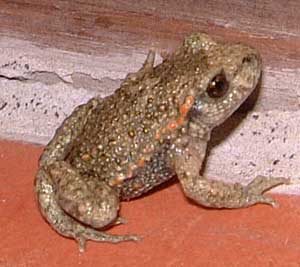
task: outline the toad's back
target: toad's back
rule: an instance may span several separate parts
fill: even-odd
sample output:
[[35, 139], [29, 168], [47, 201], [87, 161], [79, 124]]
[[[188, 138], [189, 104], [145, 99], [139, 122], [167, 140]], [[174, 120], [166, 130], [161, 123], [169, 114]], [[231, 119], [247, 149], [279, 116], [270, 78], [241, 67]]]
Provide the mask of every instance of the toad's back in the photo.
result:
[[[68, 157], [68, 161], [83, 174], [88, 174], [92, 173], [101, 179], [109, 181], [110, 185], [116, 185], [123, 188], [123, 194], [125, 198], [136, 196], [171, 177], [173, 173], [166, 165], [167, 155], [170, 151], [168, 145], [184, 131], [187, 123], [186, 116], [188, 111], [192, 104], [195, 84], [201, 77], [200, 72], [205, 69], [206, 59], [196, 55], [192, 56], [182, 49], [155, 68], [146, 68], [133, 76], [128, 78], [114, 94], [99, 102], [88, 117], [82, 134], [78, 136]], [[136, 181], [137, 173], [140, 178]], [[195, 73], [197, 72], [197, 79]]]

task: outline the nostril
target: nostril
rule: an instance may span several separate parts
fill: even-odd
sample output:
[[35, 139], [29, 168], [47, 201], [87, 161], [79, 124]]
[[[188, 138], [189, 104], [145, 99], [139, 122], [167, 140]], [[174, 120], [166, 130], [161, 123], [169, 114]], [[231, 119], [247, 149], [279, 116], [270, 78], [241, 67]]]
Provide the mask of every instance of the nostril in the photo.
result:
[[258, 55], [254, 53], [249, 53], [249, 54], [245, 56], [242, 60], [242, 64], [249, 67], [253, 67], [255, 68], [259, 66], [260, 64], [260, 59], [259, 55]]
[[243, 58], [242, 63], [245, 64], [253, 64], [255, 60], [256, 56], [254, 55], [247, 55], [247, 56]]

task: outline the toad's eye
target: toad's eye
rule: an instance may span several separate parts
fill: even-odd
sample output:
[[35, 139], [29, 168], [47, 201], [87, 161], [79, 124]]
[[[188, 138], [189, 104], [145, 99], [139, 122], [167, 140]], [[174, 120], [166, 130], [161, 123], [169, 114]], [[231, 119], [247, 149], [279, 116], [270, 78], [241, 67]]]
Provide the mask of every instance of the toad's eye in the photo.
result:
[[216, 75], [211, 81], [206, 91], [209, 97], [214, 98], [219, 98], [225, 95], [228, 90], [229, 86], [229, 84], [227, 80], [224, 72], [222, 70], [222, 72]]

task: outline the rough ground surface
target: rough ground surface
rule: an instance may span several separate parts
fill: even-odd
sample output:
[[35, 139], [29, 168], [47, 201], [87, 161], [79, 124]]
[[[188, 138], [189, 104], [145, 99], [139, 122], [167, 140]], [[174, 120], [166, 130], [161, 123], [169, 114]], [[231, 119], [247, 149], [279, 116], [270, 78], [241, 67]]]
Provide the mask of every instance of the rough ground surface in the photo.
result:
[[188, 266], [226, 267], [239, 266], [267, 266], [298, 267], [300, 262], [300, 234], [299, 225], [300, 217], [299, 208], [300, 200], [299, 196], [279, 196], [273, 195], [280, 203], [279, 209], [263, 205], [237, 210], [210, 210], [194, 205], [185, 198], [178, 183], [172, 185], [140, 199], [122, 204], [122, 214], [128, 221], [127, 225], [115, 227], [111, 231], [115, 233], [138, 233], [145, 239], [138, 243], [126, 243], [115, 245], [88, 242], [86, 253], [80, 254], [76, 243], [72, 240], [61, 237], [50, 228], [40, 215], [34, 200], [33, 187], [34, 176], [37, 170], [37, 161], [42, 149], [36, 146], [0, 141], [0, 238], [0, 267], [17, 266], [45, 267], [72, 266]]

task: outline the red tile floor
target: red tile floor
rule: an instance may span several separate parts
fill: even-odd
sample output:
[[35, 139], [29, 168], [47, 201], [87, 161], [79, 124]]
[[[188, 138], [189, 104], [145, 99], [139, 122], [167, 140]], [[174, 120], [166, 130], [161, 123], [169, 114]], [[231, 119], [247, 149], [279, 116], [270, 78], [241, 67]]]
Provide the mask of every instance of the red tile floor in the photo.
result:
[[190, 203], [184, 196], [177, 183], [147, 196], [130, 202], [123, 203], [121, 214], [128, 219], [128, 224], [116, 227], [109, 231], [116, 233], [137, 233], [143, 236], [143, 240], [137, 243], [125, 243], [114, 245], [103, 243], [88, 242], [85, 254], [79, 254], [77, 244], [72, 240], [60, 236], [53, 231], [41, 217], [34, 199], [33, 186], [34, 176], [37, 170], [37, 161], [42, 151], [42, 147], [5, 141], [0, 141], [0, 267], [21, 266], [161, 266], [295, 266], [300, 266], [300, 197], [294, 196], [274, 196], [280, 203], [280, 207], [275, 209], [268, 206], [260, 205], [246, 209], [234, 210], [208, 210]]

